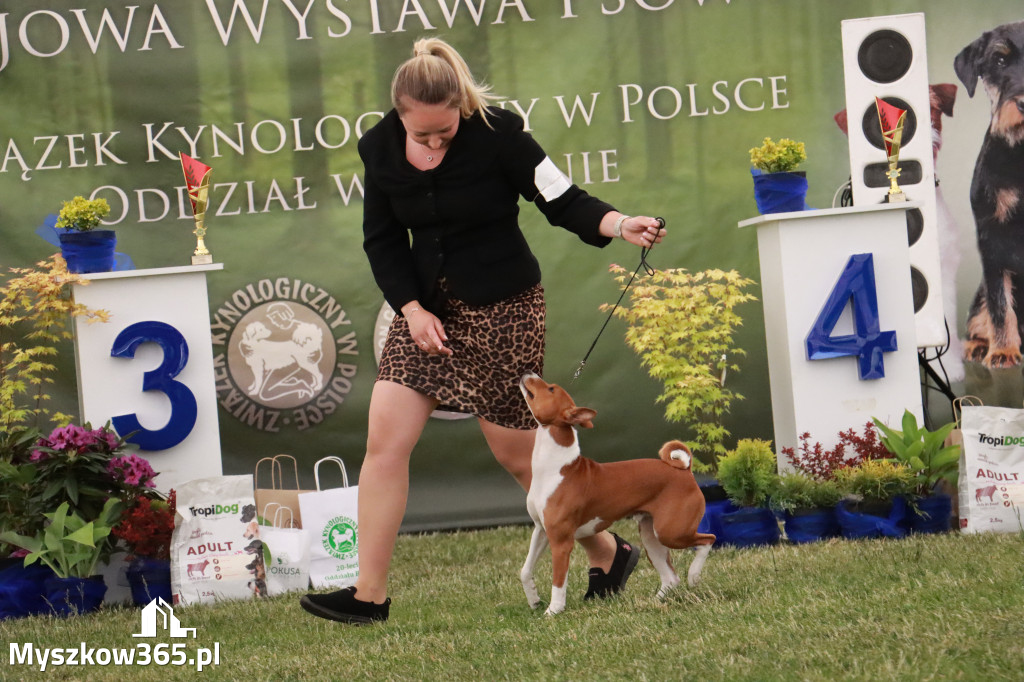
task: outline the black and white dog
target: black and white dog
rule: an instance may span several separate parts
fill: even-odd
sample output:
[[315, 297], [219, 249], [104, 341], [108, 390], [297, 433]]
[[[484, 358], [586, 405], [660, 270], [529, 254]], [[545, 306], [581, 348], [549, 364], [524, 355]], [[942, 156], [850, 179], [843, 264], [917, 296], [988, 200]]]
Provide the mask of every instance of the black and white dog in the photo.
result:
[[993, 105], [990, 120], [975, 167], [970, 196], [982, 266], [982, 281], [969, 312], [963, 358], [981, 362], [989, 368], [1015, 367], [1021, 363], [1021, 342], [1024, 319], [1024, 21], [1002, 25], [986, 32], [967, 46], [954, 59], [954, 70], [971, 97], [980, 79]]

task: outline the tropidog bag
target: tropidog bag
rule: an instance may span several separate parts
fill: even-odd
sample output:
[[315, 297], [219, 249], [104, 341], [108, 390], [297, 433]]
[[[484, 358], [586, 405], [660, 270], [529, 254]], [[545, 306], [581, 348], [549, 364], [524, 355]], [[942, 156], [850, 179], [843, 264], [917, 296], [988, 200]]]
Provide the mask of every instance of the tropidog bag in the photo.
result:
[[[354, 584], [358, 575], [358, 486], [349, 486], [347, 472], [341, 458], [330, 456], [317, 461], [314, 466], [314, 474], [317, 490], [298, 495], [303, 521], [303, 527], [306, 532], [310, 550], [310, 578], [313, 588], [344, 587]], [[319, 466], [327, 461], [340, 467], [343, 487], [322, 490], [320, 482]]]
[[1024, 527], [1024, 430], [1024, 410], [1001, 407], [963, 405], [962, 410], [962, 448], [959, 477], [959, 515], [961, 533], [975, 533], [987, 531], [1006, 532], [1020, 532]]
[[253, 477], [249, 475], [211, 477], [192, 480], [178, 487], [175, 525], [171, 543], [171, 588], [174, 603], [190, 604], [268, 596], [263, 550], [253, 493]]

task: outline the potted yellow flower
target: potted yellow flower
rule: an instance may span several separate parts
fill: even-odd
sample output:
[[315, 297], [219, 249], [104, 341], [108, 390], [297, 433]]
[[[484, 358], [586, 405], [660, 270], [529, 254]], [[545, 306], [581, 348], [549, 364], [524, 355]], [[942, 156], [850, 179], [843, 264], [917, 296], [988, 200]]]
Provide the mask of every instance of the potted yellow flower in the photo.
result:
[[749, 149], [757, 208], [761, 214], [801, 211], [807, 209], [805, 200], [808, 184], [804, 171], [797, 171], [796, 167], [807, 158], [804, 143], [785, 138], [775, 142], [769, 137], [765, 137], [760, 146]]
[[88, 200], [81, 196], [75, 196], [72, 200], [63, 202], [55, 227], [58, 231], [62, 255], [66, 261], [69, 272], [76, 273], [106, 272], [113, 270], [116, 235], [114, 231], [107, 229], [96, 229], [101, 224], [102, 218], [110, 213], [109, 202], [101, 198]]

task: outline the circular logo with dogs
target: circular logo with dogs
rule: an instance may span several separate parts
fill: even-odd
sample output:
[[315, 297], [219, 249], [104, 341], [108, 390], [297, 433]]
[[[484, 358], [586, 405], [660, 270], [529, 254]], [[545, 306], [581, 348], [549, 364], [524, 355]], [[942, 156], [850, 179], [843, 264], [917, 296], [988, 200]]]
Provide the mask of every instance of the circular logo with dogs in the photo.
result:
[[352, 519], [345, 516], [338, 516], [333, 518], [325, 524], [322, 534], [322, 543], [325, 550], [332, 556], [338, 559], [348, 559], [355, 556], [358, 548], [357, 539], [357, 523]]
[[214, 313], [211, 328], [215, 353], [216, 389], [220, 406], [241, 422], [260, 431], [304, 430], [321, 423], [338, 409], [351, 390], [357, 367], [357, 339], [351, 321], [337, 300], [322, 288], [298, 278], [261, 279], [236, 290]]

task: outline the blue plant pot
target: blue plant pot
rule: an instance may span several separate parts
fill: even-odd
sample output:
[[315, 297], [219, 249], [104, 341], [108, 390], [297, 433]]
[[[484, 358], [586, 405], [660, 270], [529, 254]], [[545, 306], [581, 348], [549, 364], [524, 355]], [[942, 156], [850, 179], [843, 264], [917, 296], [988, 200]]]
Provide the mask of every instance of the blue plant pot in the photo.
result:
[[22, 558], [14, 559], [0, 571], [0, 620], [11, 619], [49, 613], [50, 607], [46, 600], [44, 583], [48, 579], [55, 577], [51, 569], [39, 563], [24, 567]]
[[949, 531], [952, 515], [952, 499], [950, 495], [945, 493], [935, 493], [929, 496], [917, 500], [917, 506], [920, 513], [910, 510], [907, 515], [910, 531], [918, 533], [940, 533]]
[[61, 617], [86, 614], [97, 610], [102, 604], [107, 588], [102, 576], [94, 576], [86, 578], [74, 577], [65, 578], [53, 577], [46, 580], [44, 586], [47, 601], [53, 613]]
[[134, 605], [145, 606], [157, 597], [161, 598], [170, 605], [172, 599], [171, 592], [171, 573], [169, 560], [144, 558], [136, 558], [129, 566], [126, 572]]
[[841, 501], [835, 508], [837, 518], [841, 529], [842, 537], [850, 539], [888, 537], [899, 538], [905, 537], [907, 530], [906, 520], [907, 512], [907, 506], [904, 498], [898, 496], [892, 500], [892, 504], [885, 515], [867, 513], [855, 504], [847, 500]]
[[87, 232], [67, 231], [59, 234], [62, 255], [67, 263], [69, 272], [79, 274], [102, 272], [109, 272], [113, 270], [115, 261], [116, 233], [112, 230], [92, 230]]
[[740, 508], [735, 511], [724, 513], [720, 515], [721, 533], [720, 538], [724, 544], [732, 545], [738, 547], [748, 547], [777, 544], [781, 536], [777, 520], [773, 512], [769, 508], [752, 507], [748, 508]]
[[762, 215], [776, 213], [793, 212], [807, 210], [806, 199], [808, 184], [805, 173], [801, 171], [791, 172], [765, 173], [752, 167], [751, 171], [753, 178], [755, 200], [759, 211]]
[[795, 512], [786, 512], [784, 516], [784, 526], [787, 538], [790, 542], [801, 544], [829, 539], [840, 535], [840, 529], [834, 508], [799, 510]]

